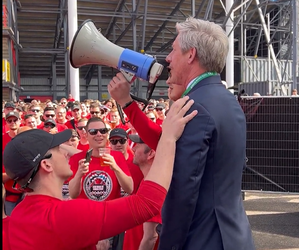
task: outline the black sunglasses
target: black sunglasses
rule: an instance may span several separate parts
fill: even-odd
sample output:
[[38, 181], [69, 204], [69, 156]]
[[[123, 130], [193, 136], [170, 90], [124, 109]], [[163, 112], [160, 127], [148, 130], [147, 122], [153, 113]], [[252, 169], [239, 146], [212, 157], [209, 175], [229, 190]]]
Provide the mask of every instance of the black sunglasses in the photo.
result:
[[101, 134], [105, 134], [108, 133], [109, 129], [107, 128], [102, 128], [100, 129], [89, 129], [88, 132], [90, 135], [96, 135], [99, 131]]
[[86, 127], [84, 126], [78, 126], [77, 128], [78, 130], [82, 130]]
[[19, 120], [17, 119], [12, 120], [8, 119], [8, 120], [5, 121], [10, 124], [10, 123], [14, 122], [15, 123]]
[[111, 139], [110, 142], [112, 145], [116, 145], [118, 142], [123, 145], [124, 144], [126, 143], [127, 139], [123, 138], [119, 139]]
[[31, 112], [36, 112], [36, 113], [41, 111], [38, 109], [31, 109]]
[[48, 127], [53, 128], [56, 126], [53, 124], [44, 124], [45, 129], [46, 128], [50, 128]]
[[52, 118], [56, 115], [53, 114], [45, 114], [45, 115], [48, 119], [50, 117]]
[[162, 111], [164, 109], [160, 108], [155, 108], [156, 111]]
[[101, 114], [102, 115], [106, 112], [103, 110], [99, 111], [91, 111], [90, 114], [94, 115], [95, 114], [96, 115]]

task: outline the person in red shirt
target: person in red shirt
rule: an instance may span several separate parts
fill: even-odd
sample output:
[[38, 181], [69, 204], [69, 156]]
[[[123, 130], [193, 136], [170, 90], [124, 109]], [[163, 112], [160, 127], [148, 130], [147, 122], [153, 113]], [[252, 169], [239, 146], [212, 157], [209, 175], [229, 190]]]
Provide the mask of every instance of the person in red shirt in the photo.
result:
[[[97, 202], [89, 199], [77, 199], [63, 201], [61, 191], [64, 181], [73, 175], [68, 163], [68, 157], [74, 152], [69, 150], [70, 146], [63, 145], [71, 136], [71, 131], [67, 130], [53, 135], [38, 129], [28, 130], [18, 135], [6, 146], [3, 157], [5, 169], [11, 179], [16, 180], [23, 190], [28, 192], [24, 199], [15, 209], [10, 218], [5, 241], [9, 242], [11, 250], [41, 249], [46, 250], [95, 250], [99, 240], [111, 237], [143, 223], [158, 214], [162, 207], [171, 179], [173, 168], [176, 141], [182, 133], [186, 123], [196, 116], [196, 111], [184, 117], [184, 115], [193, 103], [192, 101], [184, 105], [188, 99], [186, 96], [173, 104], [172, 109], [163, 125], [163, 131], [158, 145], [154, 162], [147, 176], [140, 186], [136, 194], [110, 201]], [[104, 159], [110, 163], [110, 155], [104, 155]], [[88, 166], [89, 164], [82, 161], [82, 165]]]
[[165, 109], [166, 107], [164, 103], [160, 102], [156, 105], [155, 109], [157, 117], [156, 118], [156, 123], [161, 126], [162, 126], [162, 124], [164, 120], [166, 117], [165, 113], [166, 109]]
[[125, 159], [122, 153], [117, 151], [111, 150], [109, 162], [110, 167], [106, 165], [101, 165], [101, 159], [99, 150], [106, 147], [108, 138], [108, 130], [103, 120], [97, 117], [89, 119], [86, 126], [87, 136], [89, 142], [89, 146], [93, 149], [90, 163], [88, 168], [86, 168], [81, 164], [80, 164], [85, 157], [86, 152], [84, 151], [71, 157], [70, 161], [70, 165], [73, 172], [74, 173], [72, 177], [69, 181], [69, 194], [72, 199], [79, 198], [91, 199], [97, 201], [112, 200], [120, 197], [120, 190], [122, 186], [124, 191], [130, 194], [133, 190], [133, 181]]
[[89, 148], [89, 143], [87, 139], [86, 125], [88, 120], [87, 118], [82, 118], [78, 121], [77, 126], [77, 132], [79, 135], [79, 143], [77, 148], [83, 151], [87, 151]]
[[62, 124], [64, 125], [68, 120], [66, 118], [66, 108], [61, 105], [59, 105], [55, 110], [56, 117], [56, 121], [58, 124]]
[[4, 111], [3, 109], [4, 115], [4, 117], [2, 117], [2, 134], [3, 134], [9, 131], [9, 128], [7, 124], [6, 125], [6, 121], [5, 116], [10, 112], [11, 112], [15, 111], [16, 107], [14, 103], [12, 102], [6, 102], [4, 106]]
[[136, 193], [141, 181], [144, 177], [142, 172], [141, 171], [138, 166], [133, 163], [133, 159], [134, 155], [132, 150], [129, 146], [128, 141], [128, 136], [125, 130], [121, 128], [115, 128], [110, 132], [109, 136], [109, 140], [111, 149], [117, 151], [121, 152], [124, 156], [126, 160], [128, 166], [133, 180], [134, 186], [133, 194], [134, 193]]
[[[12, 211], [21, 200], [22, 200], [23, 196], [23, 192], [18, 191], [13, 188], [14, 181], [10, 179], [5, 171], [4, 167], [2, 167], [2, 182], [4, 183], [6, 191], [5, 202], [5, 211], [7, 215], [10, 215]], [[20, 121], [19, 113], [15, 111], [13, 111], [6, 114], [6, 122], [8, 126], [9, 130], [9, 131], [4, 134], [2, 138], [2, 152], [3, 152], [7, 145], [12, 139], [13, 138], [15, 138], [17, 134], [20, 127], [21, 119]]]
[[[156, 231], [156, 228], [159, 223], [162, 223], [161, 214], [159, 213], [158, 215], [152, 218], [143, 224], [126, 231], [123, 245], [123, 249], [130, 250], [136, 250], [140, 249], [149, 250], [157, 249], [158, 245], [158, 235]], [[141, 138], [137, 135], [129, 135], [129, 138], [135, 143], [136, 143], [133, 149], [134, 154], [133, 163], [137, 165], [145, 176], [147, 175], [150, 169], [154, 159], [155, 155], [155, 151], [143, 142]]]
[[49, 119], [54, 120], [57, 131], [60, 132], [69, 128], [64, 124], [56, 123], [56, 115], [55, 108], [53, 107], [46, 107], [44, 110], [43, 115], [43, 119], [44, 121], [49, 120]]
[[75, 100], [72, 95], [73, 94], [69, 94], [68, 97], [67, 101], [70, 102], [75, 102]]
[[29, 110], [28, 114], [32, 114], [35, 118], [36, 120], [37, 128], [40, 129], [43, 127], [43, 123], [41, 119], [41, 112], [42, 110], [39, 104], [32, 104], [29, 108]]
[[76, 129], [78, 122], [82, 117], [81, 116], [81, 108], [79, 103], [75, 102], [71, 107], [71, 111], [72, 119], [68, 120], [65, 124], [69, 129]]
[[5, 250], [10, 250], [9, 246], [9, 242], [7, 240], [8, 236], [7, 235], [8, 231], [7, 231], [9, 220], [9, 216], [6, 215], [4, 207], [6, 193], [5, 188], [2, 182], [2, 249]]

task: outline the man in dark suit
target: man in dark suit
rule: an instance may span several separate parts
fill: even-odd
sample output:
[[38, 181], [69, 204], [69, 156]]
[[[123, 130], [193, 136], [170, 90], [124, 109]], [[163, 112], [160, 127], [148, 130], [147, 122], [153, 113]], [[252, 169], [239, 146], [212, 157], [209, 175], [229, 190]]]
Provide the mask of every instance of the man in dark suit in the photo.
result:
[[[178, 35], [173, 43], [172, 50], [165, 60], [169, 63], [169, 76], [166, 82], [169, 86], [168, 95], [171, 100], [176, 100], [186, 95], [190, 96], [195, 102], [190, 111], [195, 109], [199, 112], [196, 117], [186, 125], [183, 135], [177, 142], [174, 170], [171, 185], [162, 210], [162, 226], [160, 234], [159, 250], [255, 250], [249, 223], [243, 205], [241, 193], [242, 170], [245, 163], [246, 139], [246, 122], [243, 111], [233, 94], [229, 92], [221, 82], [220, 74], [225, 65], [229, 45], [227, 37], [222, 28], [214, 23], [189, 17], [186, 21], [176, 25]], [[130, 86], [120, 72], [110, 82], [108, 88], [111, 95], [123, 108], [130, 121], [144, 142], [155, 150], [161, 132], [160, 128], [146, 117], [131, 98], [129, 94]]]

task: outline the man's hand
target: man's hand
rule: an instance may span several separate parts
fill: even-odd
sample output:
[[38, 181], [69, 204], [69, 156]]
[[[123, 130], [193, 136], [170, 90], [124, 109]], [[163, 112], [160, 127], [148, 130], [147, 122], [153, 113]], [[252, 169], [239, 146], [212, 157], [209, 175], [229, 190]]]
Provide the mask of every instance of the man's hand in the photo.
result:
[[85, 159], [81, 159], [78, 164], [78, 171], [77, 169], [76, 175], [81, 178], [82, 177], [87, 173], [88, 173], [89, 169], [89, 163], [84, 162], [86, 161]]
[[173, 138], [176, 140], [178, 140], [182, 134], [184, 130], [186, 123], [188, 123], [191, 119], [195, 117], [198, 112], [197, 110], [192, 111], [191, 113], [185, 116], [184, 116], [193, 104], [195, 100], [189, 100], [189, 96], [185, 96], [185, 97], [179, 99], [172, 104], [171, 107], [168, 112], [167, 115], [162, 124], [162, 136], [164, 136], [168, 138]]
[[119, 74], [118, 72], [114, 78], [113, 76], [113, 78], [108, 85], [108, 89], [109, 93], [114, 100], [122, 107], [127, 103], [131, 101], [132, 101], [132, 99], [130, 95], [130, 91], [131, 85], [126, 79], [123, 74], [119, 72]]
[[106, 240], [102, 240], [98, 242], [96, 246], [96, 250], [108, 250], [110, 246], [110, 243], [108, 239], [104, 239]]

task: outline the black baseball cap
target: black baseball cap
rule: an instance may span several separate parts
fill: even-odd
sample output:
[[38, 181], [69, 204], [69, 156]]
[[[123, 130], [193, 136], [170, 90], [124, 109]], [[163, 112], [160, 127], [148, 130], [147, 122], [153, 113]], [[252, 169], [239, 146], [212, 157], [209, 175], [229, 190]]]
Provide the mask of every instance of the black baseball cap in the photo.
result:
[[39, 164], [47, 152], [49, 150], [67, 141], [71, 138], [72, 134], [71, 128], [56, 134], [51, 134], [43, 130], [39, 129], [31, 129], [16, 135], [6, 146], [3, 153], [3, 159], [4, 167], [6, 172], [9, 177], [17, 182], [23, 187], [28, 185], [33, 177], [31, 176], [34, 171], [36, 171]]
[[139, 143], [144, 143], [143, 140], [139, 137], [140, 136], [135, 134], [131, 134], [130, 133], [129, 138], [132, 142]]
[[127, 134], [125, 130], [121, 128], [116, 128], [112, 130], [111, 131], [109, 135], [109, 139], [114, 138], [112, 137], [116, 137], [127, 138]]
[[44, 123], [44, 125], [49, 123], [54, 125], [55, 127], [56, 125], [56, 124], [55, 120], [51, 119], [47, 119]]
[[15, 109], [16, 107], [16, 105], [14, 103], [10, 102], [6, 102], [4, 106], [4, 108], [11, 108]]

